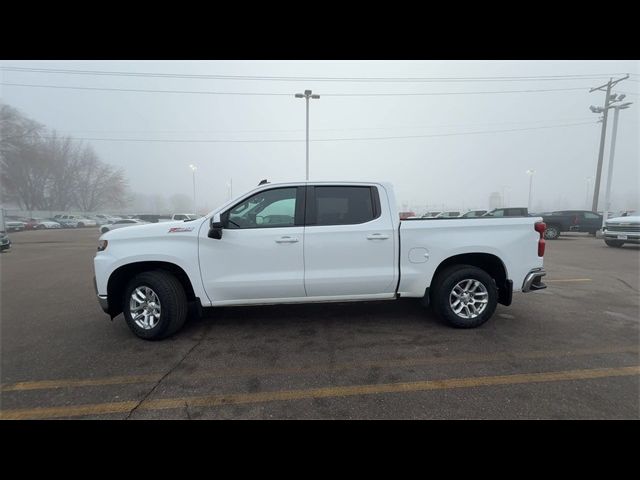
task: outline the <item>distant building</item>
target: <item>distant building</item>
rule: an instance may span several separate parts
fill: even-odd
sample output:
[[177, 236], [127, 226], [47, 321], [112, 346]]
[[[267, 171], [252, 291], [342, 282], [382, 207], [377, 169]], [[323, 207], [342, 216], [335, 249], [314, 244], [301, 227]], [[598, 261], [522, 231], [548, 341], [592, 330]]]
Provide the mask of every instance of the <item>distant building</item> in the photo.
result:
[[503, 200], [502, 196], [500, 192], [492, 192], [489, 197], [489, 209], [491, 210], [497, 208], [503, 207]]

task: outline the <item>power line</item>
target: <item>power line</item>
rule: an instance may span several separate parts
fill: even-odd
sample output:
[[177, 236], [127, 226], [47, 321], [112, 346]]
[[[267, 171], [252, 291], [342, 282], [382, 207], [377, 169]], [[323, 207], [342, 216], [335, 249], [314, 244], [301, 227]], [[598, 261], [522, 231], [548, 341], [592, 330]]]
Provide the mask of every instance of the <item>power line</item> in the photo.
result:
[[[246, 130], [66, 130], [65, 135], [73, 135], [89, 133], [109, 134], [128, 133], [135, 134], [139, 133], [148, 134], [181, 134], [220, 133], [227, 134], [250, 133], [285, 133], [302, 132], [306, 129], [248, 129]], [[436, 129], [446, 127], [472, 127], [492, 125], [510, 125], [533, 124], [547, 122], [551, 120], [547, 118], [539, 120], [515, 121], [489, 122], [460, 124], [461, 123], [451, 124], [411, 125], [402, 125], [379, 127], [356, 127], [334, 128], [314, 128], [315, 132], [321, 131], [325, 132], [350, 131], [393, 130]], [[557, 119], [552, 119], [558, 121], [569, 121], [588, 120], [593, 117], [577, 117]]]
[[[250, 96], [294, 96], [290, 93], [258, 92], [227, 92], [209, 91], [175, 90], [137, 89], [109, 88], [110, 87], [88, 87], [53, 85], [42, 85], [0, 82], [0, 85], [21, 87], [42, 88], [99, 91], [110, 91], [125, 92], [148, 93], [192, 94], [221, 95]], [[556, 92], [563, 91], [586, 91], [588, 87], [575, 87], [571, 88], [543, 89], [511, 90], [487, 91], [463, 92], [424, 92], [402, 93], [327, 93], [322, 96], [339, 97], [359, 97], [382, 96], [437, 96], [460, 95], [497, 94], [522, 93]]]
[[575, 87], [573, 88], [541, 89], [513, 90], [489, 91], [459, 92], [444, 92], [394, 93], [350, 93], [346, 94], [334, 93], [323, 94], [323, 96], [346, 97], [360, 97], [383, 96], [431, 96], [454, 95], [496, 94], [521, 93], [551, 92], [564, 91], [586, 91], [586, 87]]
[[333, 77], [242, 75], [202, 74], [190, 74], [147, 72], [138, 72], [91, 70], [62, 69], [29, 67], [1, 66], [0, 70], [7, 71], [37, 73], [47, 73], [81, 75], [142, 77], [223, 80], [279, 81], [318, 81], [341, 82], [449, 82], [518, 81], [550, 81], [580, 79], [586, 79], [590, 80], [604, 78], [619, 74], [606, 73], [598, 74], [533, 75], [527, 76], [495, 76], [473, 77]]
[[[594, 122], [583, 122], [579, 123], [550, 125], [546, 126], [511, 129], [492, 130], [438, 134], [372, 137], [331, 138], [315, 139], [309, 141], [314, 142], [351, 141], [374, 140], [391, 140], [400, 139], [425, 138], [472, 135], [496, 133], [502, 133], [568, 127], [586, 125], [594, 125]], [[130, 138], [112, 138], [82, 137], [75, 140], [94, 141], [142, 142], [155, 143], [300, 143], [306, 141], [303, 139], [284, 139], [272, 140], [268, 139], [236, 140], [227, 139], [223, 140], [199, 139], [152, 139]], [[54, 137], [43, 135], [42, 138], [52, 138]]]
[[293, 94], [287, 93], [239, 92], [227, 92], [205, 91], [162, 90], [142, 89], [126, 89], [118, 88], [96, 87], [63, 86], [57, 85], [43, 85], [25, 84], [1, 82], [0, 85], [10, 86], [29, 87], [63, 89], [102, 91], [111, 91], [153, 93], [168, 93], [191, 94], [225, 95], [237, 95], [260, 96], [293, 96]]

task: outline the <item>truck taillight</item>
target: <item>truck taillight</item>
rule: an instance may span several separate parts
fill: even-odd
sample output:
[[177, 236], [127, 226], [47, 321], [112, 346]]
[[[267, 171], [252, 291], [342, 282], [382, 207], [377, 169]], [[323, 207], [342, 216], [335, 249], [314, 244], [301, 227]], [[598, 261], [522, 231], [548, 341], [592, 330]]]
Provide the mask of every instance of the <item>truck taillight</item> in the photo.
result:
[[544, 233], [546, 229], [546, 224], [543, 222], [537, 222], [534, 226], [535, 231], [539, 232], [538, 251], [538, 256], [543, 258], [545, 250], [545, 244]]

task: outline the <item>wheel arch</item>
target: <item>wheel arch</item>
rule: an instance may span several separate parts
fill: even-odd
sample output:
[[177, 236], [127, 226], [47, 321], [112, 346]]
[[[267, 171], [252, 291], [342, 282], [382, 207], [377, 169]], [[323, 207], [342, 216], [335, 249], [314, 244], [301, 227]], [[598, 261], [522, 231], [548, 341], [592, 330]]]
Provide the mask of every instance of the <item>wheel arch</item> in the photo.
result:
[[136, 275], [143, 272], [160, 270], [167, 272], [175, 276], [182, 285], [189, 302], [198, 301], [194, 289], [188, 276], [184, 269], [174, 263], [162, 261], [141, 261], [123, 265], [114, 270], [109, 277], [107, 285], [107, 297], [109, 300], [109, 313], [112, 318], [122, 312], [121, 302], [119, 300], [122, 296], [128, 282]]
[[432, 286], [436, 284], [439, 275], [446, 269], [454, 265], [470, 265], [481, 269], [488, 273], [494, 280], [498, 289], [498, 303], [508, 306], [512, 303], [513, 281], [509, 280], [507, 270], [502, 260], [496, 255], [489, 253], [465, 253], [449, 257], [441, 262], [436, 269], [433, 276]]

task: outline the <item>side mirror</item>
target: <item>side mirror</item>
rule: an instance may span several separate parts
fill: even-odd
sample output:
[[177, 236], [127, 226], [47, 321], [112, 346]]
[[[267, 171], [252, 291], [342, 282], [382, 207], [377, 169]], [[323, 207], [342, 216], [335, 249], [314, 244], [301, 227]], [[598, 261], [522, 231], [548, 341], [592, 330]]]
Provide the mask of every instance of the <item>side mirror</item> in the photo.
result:
[[212, 218], [210, 224], [210, 228], [208, 234], [209, 238], [217, 239], [221, 239], [222, 237], [223, 224], [220, 217], [220, 214], [215, 214]]

